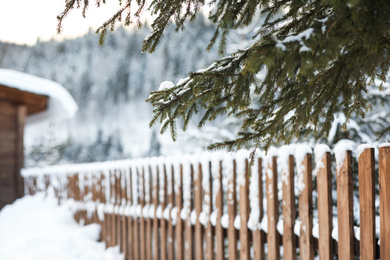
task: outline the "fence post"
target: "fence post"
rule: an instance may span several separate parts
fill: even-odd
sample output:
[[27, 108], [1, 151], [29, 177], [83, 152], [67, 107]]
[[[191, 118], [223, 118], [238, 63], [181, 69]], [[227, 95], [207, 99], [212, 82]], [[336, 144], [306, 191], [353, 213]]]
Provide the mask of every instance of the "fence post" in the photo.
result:
[[330, 151], [329, 147], [325, 147], [325, 153], [319, 154], [320, 150], [315, 150], [316, 156], [317, 187], [318, 194], [319, 236], [318, 242], [319, 254], [320, 259], [329, 260], [333, 260], [333, 239], [331, 235], [333, 227], [332, 200], [332, 196], [331, 193], [332, 189], [331, 174], [331, 164]]
[[362, 260], [374, 259], [376, 258], [375, 213], [375, 167], [374, 148], [365, 149], [360, 147], [358, 148], [364, 149], [362, 153], [360, 153], [358, 160], [359, 186], [360, 215], [360, 255]]
[[379, 148], [379, 181], [380, 193], [379, 191], [380, 199], [380, 255], [381, 259], [390, 259], [390, 144], [382, 144]]
[[266, 185], [267, 205], [268, 227], [267, 239], [268, 247], [268, 259], [279, 260], [280, 258], [280, 248], [279, 235], [277, 229], [277, 224], [279, 217], [278, 207], [278, 203], [277, 176], [277, 157], [269, 155], [268, 166], [266, 177]]
[[[338, 218], [338, 249], [339, 259], [354, 259], [354, 242], [353, 219], [353, 195], [352, 172], [352, 166], [351, 168], [352, 159], [351, 150], [343, 150], [343, 147], [339, 148], [336, 145], [335, 151], [336, 155], [337, 175], [337, 196]], [[342, 157], [342, 153], [344, 153], [344, 158]]]

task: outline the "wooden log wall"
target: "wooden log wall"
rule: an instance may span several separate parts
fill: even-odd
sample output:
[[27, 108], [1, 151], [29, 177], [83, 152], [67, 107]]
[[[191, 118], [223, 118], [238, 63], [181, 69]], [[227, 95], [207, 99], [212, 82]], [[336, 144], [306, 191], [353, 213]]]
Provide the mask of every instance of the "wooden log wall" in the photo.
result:
[[[333, 173], [330, 149], [323, 145], [316, 147], [313, 157], [310, 147], [292, 149], [284, 149], [255, 158], [251, 167], [247, 151], [226, 155], [219, 154], [176, 158], [151, 158], [140, 160], [80, 165], [24, 170], [27, 193], [33, 194], [40, 191], [55, 195], [61, 203], [69, 203], [73, 208], [76, 220], [84, 224], [96, 223], [102, 226], [101, 239], [107, 247], [118, 246], [128, 260], [179, 259], [294, 259], [332, 259], [337, 256], [341, 259], [390, 259], [390, 145], [382, 145], [379, 149], [379, 175], [376, 175], [374, 149], [363, 145], [358, 150], [358, 170], [360, 209], [359, 216], [354, 216], [352, 152], [348, 146], [335, 147], [335, 169]], [[380, 233], [376, 220], [376, 197], [380, 202]], [[332, 193], [337, 196], [337, 213], [332, 203]], [[379, 177], [379, 194], [375, 193], [375, 184]], [[337, 185], [336, 190], [332, 190], [332, 179]], [[360, 218], [360, 226], [355, 226], [356, 218]]]

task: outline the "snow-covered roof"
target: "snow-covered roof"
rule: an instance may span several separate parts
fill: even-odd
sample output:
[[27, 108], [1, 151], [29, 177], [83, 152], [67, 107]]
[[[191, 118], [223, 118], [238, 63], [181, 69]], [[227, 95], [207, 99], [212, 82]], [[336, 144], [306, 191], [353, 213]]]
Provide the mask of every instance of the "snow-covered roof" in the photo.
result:
[[16, 71], [5, 69], [0, 69], [0, 85], [40, 95], [48, 96], [48, 106], [46, 110], [35, 114], [29, 115], [26, 122], [26, 125], [30, 125], [36, 123], [49, 120], [55, 120], [72, 118], [78, 110], [78, 106], [73, 98], [63, 86], [53, 81], [28, 74]]

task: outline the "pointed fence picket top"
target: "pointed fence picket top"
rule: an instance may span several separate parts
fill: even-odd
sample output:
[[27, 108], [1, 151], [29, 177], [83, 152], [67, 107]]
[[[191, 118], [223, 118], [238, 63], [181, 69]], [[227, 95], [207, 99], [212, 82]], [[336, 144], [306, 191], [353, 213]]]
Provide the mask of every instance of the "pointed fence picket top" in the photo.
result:
[[[269, 152], [267, 159], [255, 158], [253, 167], [249, 169], [249, 157], [231, 154], [214, 156], [208, 155], [201, 158], [184, 157], [167, 160], [163, 158], [151, 158], [147, 160], [137, 160], [68, 166], [65, 171], [58, 167], [27, 170], [25, 190], [31, 193], [44, 192], [49, 196], [52, 187], [59, 203], [70, 203], [75, 219], [81, 223], [96, 223], [102, 225], [101, 238], [108, 247], [119, 245], [119, 249], [123, 252], [126, 260], [177, 259], [232, 259], [298, 259], [312, 259], [316, 254], [321, 259], [333, 259], [334, 255], [341, 259], [379, 259], [390, 259], [390, 145], [386, 144], [379, 146], [379, 194], [375, 194], [375, 153], [373, 148], [362, 146], [357, 149], [360, 209], [360, 227], [353, 227], [353, 209], [352, 176], [352, 149], [344, 144], [334, 149], [336, 170], [332, 173], [330, 148], [321, 145], [314, 150], [315, 160], [312, 160], [311, 149], [294, 146], [295, 152], [277, 151]], [[337, 192], [337, 222], [333, 220], [332, 195]], [[376, 200], [379, 196], [380, 208], [380, 226], [375, 226]], [[317, 180], [318, 201], [314, 204], [312, 183]], [[332, 190], [332, 178], [336, 179], [337, 190]], [[313, 219], [313, 210], [318, 210], [318, 219]], [[376, 228], [380, 228], [380, 242], [376, 236]], [[297, 199], [299, 212], [295, 212]], [[312, 173], [312, 161], [316, 167]]]

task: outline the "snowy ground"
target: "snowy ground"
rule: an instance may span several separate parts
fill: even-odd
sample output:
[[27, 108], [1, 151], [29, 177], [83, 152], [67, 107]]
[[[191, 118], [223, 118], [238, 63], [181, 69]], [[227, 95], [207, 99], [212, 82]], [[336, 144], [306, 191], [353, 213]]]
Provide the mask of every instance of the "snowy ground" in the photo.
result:
[[95, 224], [84, 226], [78, 225], [74, 220], [70, 211], [67, 206], [58, 206], [56, 200], [52, 198], [47, 198], [42, 194], [38, 194], [34, 196], [27, 196], [3, 208], [0, 212], [0, 260], [18, 260], [22, 259], [41, 260], [69, 260], [78, 259], [87, 260], [91, 259], [98, 260], [122, 260], [124, 256], [119, 253], [118, 248], [111, 248], [106, 250], [104, 244], [97, 242], [100, 230], [99, 226]]

